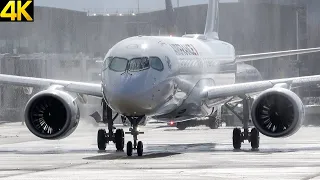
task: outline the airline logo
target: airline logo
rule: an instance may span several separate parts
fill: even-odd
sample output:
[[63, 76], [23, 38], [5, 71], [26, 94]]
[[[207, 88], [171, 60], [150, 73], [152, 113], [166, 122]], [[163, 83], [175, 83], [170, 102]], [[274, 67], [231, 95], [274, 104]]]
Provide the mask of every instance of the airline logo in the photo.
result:
[[199, 56], [199, 54], [195, 47], [191, 44], [170, 44], [170, 45], [178, 56]]

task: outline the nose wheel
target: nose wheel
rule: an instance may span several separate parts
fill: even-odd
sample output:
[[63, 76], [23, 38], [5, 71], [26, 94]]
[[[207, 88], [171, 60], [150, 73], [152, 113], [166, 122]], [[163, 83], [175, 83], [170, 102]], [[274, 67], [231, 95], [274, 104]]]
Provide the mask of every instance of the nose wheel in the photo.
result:
[[144, 132], [140, 132], [138, 129], [138, 126], [139, 122], [144, 118], [142, 117], [128, 117], [129, 120], [132, 126], [129, 130], [130, 131], [125, 133], [133, 135], [133, 143], [132, 141], [128, 141], [127, 144], [127, 156], [132, 156], [133, 152], [133, 150], [136, 150], [138, 156], [142, 156], [143, 154], [143, 143], [142, 141], [138, 141], [138, 135], [140, 134], [144, 134]]
[[143, 145], [142, 141], [139, 141], [136, 146], [136, 149], [134, 146], [132, 142], [130, 141], [128, 142], [127, 143], [127, 156], [132, 156], [133, 152], [133, 150], [136, 150], [137, 151], [137, 155], [140, 156], [144, 155], [143, 154]]

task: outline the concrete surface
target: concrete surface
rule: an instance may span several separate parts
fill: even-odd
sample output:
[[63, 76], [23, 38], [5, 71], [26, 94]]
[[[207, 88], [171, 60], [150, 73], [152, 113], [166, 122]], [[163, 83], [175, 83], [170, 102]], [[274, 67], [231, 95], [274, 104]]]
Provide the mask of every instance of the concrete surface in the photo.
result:
[[[320, 128], [314, 127], [305, 127], [292, 137], [284, 139], [273, 139], [261, 136], [261, 149], [255, 152], [251, 151], [249, 143], [245, 143], [242, 150], [238, 152], [233, 151], [231, 142], [232, 138], [232, 128], [222, 128], [215, 131], [205, 127], [190, 128], [184, 131], [179, 131], [174, 128], [157, 128], [156, 124], [149, 125], [141, 128], [147, 134], [139, 136], [144, 142], [146, 154], [142, 157], [137, 157], [136, 153], [131, 157], [127, 157], [125, 152], [115, 152], [114, 144], [108, 145], [106, 152], [98, 152], [96, 145], [96, 135], [98, 127], [87, 124], [80, 124], [75, 133], [65, 139], [57, 141], [48, 141], [39, 139], [34, 136], [20, 123], [0, 124], [0, 179], [13, 180], [13, 179], [52, 180], [61, 179], [66, 180], [77, 179], [81, 180], [94, 179], [122, 180], [133, 179], [145, 180], [182, 179], [186, 180], [205, 179], [291, 179], [320, 179], [320, 149], [319, 136]], [[130, 136], [126, 134], [126, 140], [133, 140]]]

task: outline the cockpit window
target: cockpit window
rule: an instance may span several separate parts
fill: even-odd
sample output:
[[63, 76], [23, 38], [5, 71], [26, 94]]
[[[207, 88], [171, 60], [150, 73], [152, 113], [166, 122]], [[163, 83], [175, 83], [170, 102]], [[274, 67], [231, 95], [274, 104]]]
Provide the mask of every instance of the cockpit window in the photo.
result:
[[128, 68], [129, 71], [139, 71], [147, 69], [150, 67], [148, 58], [146, 57], [142, 57], [144, 58], [134, 58], [129, 61]]
[[127, 68], [128, 60], [124, 58], [120, 58], [116, 57], [115, 58], [114, 57], [109, 65], [109, 68], [114, 71], [121, 72], [125, 71]]
[[112, 59], [112, 57], [106, 57], [103, 62], [103, 70], [107, 69], [108, 68], [110, 63]]
[[157, 57], [153, 57], [147, 58], [149, 57], [134, 58], [130, 60], [124, 58], [114, 57], [110, 57], [105, 59], [104, 64], [105, 70], [108, 66], [110, 68], [108, 69], [118, 72], [130, 71], [132, 72], [145, 70], [150, 68], [150, 66], [154, 69], [160, 71], [162, 71], [164, 68], [162, 61]]
[[164, 68], [162, 61], [157, 57], [150, 57], [149, 60], [152, 68], [159, 71], [162, 71]]

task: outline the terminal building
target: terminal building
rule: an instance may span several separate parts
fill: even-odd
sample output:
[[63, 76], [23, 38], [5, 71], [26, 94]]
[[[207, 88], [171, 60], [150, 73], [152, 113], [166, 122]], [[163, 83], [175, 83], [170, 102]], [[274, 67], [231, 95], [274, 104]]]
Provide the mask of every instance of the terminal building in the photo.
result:
[[[159, 11], [132, 15], [130, 14], [122, 14], [122, 16], [114, 14], [94, 14], [89, 15], [85, 12], [54, 8], [44, 7], [35, 7], [35, 22], [31, 23], [2, 23], [0, 39], [0, 53], [15, 53], [19, 54], [40, 53], [82, 53], [93, 56], [99, 57], [103, 57], [112, 46], [117, 42], [127, 37], [138, 35], [161, 35], [166, 34], [166, 25], [168, 20], [165, 11]], [[220, 6], [220, 38], [225, 41], [234, 44], [238, 54], [264, 52], [300, 48], [313, 47], [320, 46], [317, 38], [320, 23], [317, 17], [319, 2], [315, 0], [302, 1], [300, 0], [260, 0], [254, 1], [244, 0], [240, 0], [235, 3], [222, 3]], [[203, 33], [206, 15], [207, 5], [196, 5], [194, 6], [182, 7], [176, 8], [176, 24], [180, 36], [186, 33]], [[314, 63], [314, 55], [301, 57], [308, 68], [308, 70], [302, 67], [299, 72], [290, 70], [285, 71], [273, 68], [277, 66], [283, 67], [281, 63], [274, 61], [268, 66], [264, 63], [260, 62], [253, 64], [262, 72], [263, 78], [268, 79], [272, 78], [299, 75], [319, 74], [319, 70], [310, 64]], [[290, 62], [291, 66], [295, 66], [297, 62]], [[288, 57], [292, 60], [296, 60], [298, 57]]]

